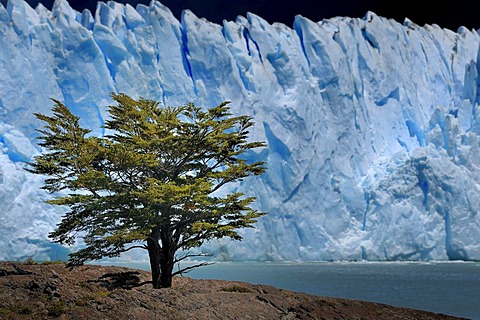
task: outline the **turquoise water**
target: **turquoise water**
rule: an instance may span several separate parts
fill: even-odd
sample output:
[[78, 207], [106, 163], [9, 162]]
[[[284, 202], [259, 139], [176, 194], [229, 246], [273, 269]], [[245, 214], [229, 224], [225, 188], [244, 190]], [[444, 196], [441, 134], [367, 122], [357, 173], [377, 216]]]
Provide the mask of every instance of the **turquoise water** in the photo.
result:
[[[195, 278], [246, 281], [255, 284], [267, 284], [280, 288], [318, 295], [354, 299], [384, 303], [391, 305], [419, 309], [480, 320], [480, 263], [474, 262], [419, 263], [415, 262], [395, 262], [391, 263], [375, 262], [343, 262], [293, 263], [237, 262], [221, 262], [216, 264], [195, 269], [185, 276]], [[122, 265], [149, 270], [148, 263], [130, 263]], [[186, 263], [181, 267], [190, 265]]]

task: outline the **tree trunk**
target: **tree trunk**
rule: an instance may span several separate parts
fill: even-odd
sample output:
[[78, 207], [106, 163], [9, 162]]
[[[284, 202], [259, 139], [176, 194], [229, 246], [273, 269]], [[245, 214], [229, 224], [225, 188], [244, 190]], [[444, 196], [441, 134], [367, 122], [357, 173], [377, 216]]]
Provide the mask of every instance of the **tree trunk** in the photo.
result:
[[157, 289], [161, 287], [161, 270], [160, 266], [161, 256], [161, 250], [158, 241], [158, 231], [153, 230], [151, 235], [147, 239], [147, 245], [149, 256], [151, 270], [152, 276], [152, 280], [153, 288]]
[[160, 282], [162, 287], [167, 288], [172, 286], [173, 271], [174, 265], [176, 247], [173, 243], [173, 241], [171, 233], [167, 231], [168, 232], [162, 232], [161, 235], [162, 244], [161, 253], [160, 263], [161, 273]]
[[[173, 239], [173, 236], [168, 228], [162, 228], [161, 232], [159, 228], [155, 228], [147, 239], [147, 247], [149, 254], [153, 288], [157, 289], [160, 288], [168, 288], [172, 286], [173, 271], [175, 259], [175, 253], [177, 249], [175, 241], [178, 239]], [[159, 240], [160, 239], [162, 244], [160, 248]]]
[[169, 254], [162, 254], [162, 258], [160, 260], [160, 266], [161, 270], [160, 283], [161, 287], [166, 288], [170, 287], [172, 286], [173, 270], [174, 264], [174, 260], [173, 255], [171, 258]]

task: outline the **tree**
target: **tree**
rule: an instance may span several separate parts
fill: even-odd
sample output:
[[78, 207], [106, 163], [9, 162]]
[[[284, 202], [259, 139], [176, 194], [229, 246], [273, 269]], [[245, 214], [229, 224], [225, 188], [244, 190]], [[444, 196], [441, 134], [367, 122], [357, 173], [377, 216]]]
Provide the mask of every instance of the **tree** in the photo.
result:
[[36, 113], [36, 117], [46, 123], [39, 137], [39, 145], [45, 148], [46, 152], [34, 158], [27, 168], [29, 172], [48, 176], [42, 188], [57, 196], [46, 202], [54, 205], [67, 206], [69, 210], [49, 237], [55, 242], [71, 246], [80, 235], [84, 238], [85, 247], [69, 255], [68, 266], [78, 266], [87, 261], [117, 256], [136, 247], [148, 250], [154, 288], [171, 287], [173, 276], [207, 263], [202, 263], [173, 272], [175, 264], [185, 258], [199, 255], [189, 254], [188, 250], [214, 238], [229, 237], [236, 240], [242, 240], [236, 229], [250, 227], [265, 213], [253, 209], [249, 206], [255, 199], [238, 192], [228, 192], [223, 187], [229, 183], [264, 172], [263, 162], [248, 163], [241, 155], [252, 149], [264, 146], [263, 142], [248, 142], [249, 128], [254, 124], [250, 116], [231, 116], [227, 101], [205, 111], [193, 104], [177, 107], [161, 107], [158, 102], [141, 98], [137, 101], [124, 94], [111, 94], [117, 105], [107, 107], [111, 118], [103, 125], [106, 133], [102, 138], [88, 134], [92, 131], [80, 127], [79, 120], [64, 104], [56, 100], [52, 116]]

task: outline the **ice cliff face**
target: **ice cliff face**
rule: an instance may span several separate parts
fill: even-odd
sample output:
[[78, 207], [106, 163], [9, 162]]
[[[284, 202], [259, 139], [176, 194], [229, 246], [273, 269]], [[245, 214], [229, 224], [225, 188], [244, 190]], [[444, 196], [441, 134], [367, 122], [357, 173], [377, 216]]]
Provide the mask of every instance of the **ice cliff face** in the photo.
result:
[[207, 107], [229, 99], [235, 113], [252, 115], [257, 123], [251, 138], [266, 141], [269, 147], [247, 156], [267, 162], [268, 172], [261, 177], [248, 179], [234, 187], [256, 197], [258, 208], [270, 212], [254, 229], [245, 231], [243, 242], [218, 241], [208, 245], [221, 259], [349, 260], [421, 260], [480, 259], [480, 176], [478, 70], [479, 34], [462, 28], [456, 33], [434, 25], [421, 27], [407, 20], [402, 24], [368, 13], [363, 19], [335, 18], [316, 23], [298, 15], [292, 27], [267, 22], [252, 14], [218, 25], [199, 18], [187, 10], [179, 22], [160, 2], [134, 7], [113, 2], [99, 3], [95, 15], [73, 11], [65, 0], [57, 0], [51, 12], [40, 5], [34, 10], [21, 0], [9, 0], [7, 7], [0, 7], [0, 259], [45, 258], [64, 258], [65, 250], [49, 243], [46, 236], [60, 219], [63, 209], [42, 204], [48, 195], [39, 190], [42, 179], [22, 171], [23, 163], [40, 151], [35, 140], [35, 129], [42, 125], [32, 116], [33, 112], [48, 113], [53, 104], [50, 97], [62, 100], [80, 116], [85, 126], [97, 129], [103, 122], [111, 91], [163, 101], [163, 105], [180, 105], [191, 101]]

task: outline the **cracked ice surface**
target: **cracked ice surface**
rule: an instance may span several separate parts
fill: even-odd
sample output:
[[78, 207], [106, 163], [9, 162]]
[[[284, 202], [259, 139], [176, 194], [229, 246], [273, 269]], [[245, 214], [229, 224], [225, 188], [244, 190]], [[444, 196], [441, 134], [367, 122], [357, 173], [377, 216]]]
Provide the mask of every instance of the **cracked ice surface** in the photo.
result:
[[267, 141], [268, 148], [247, 154], [249, 158], [266, 161], [268, 169], [263, 176], [248, 179], [232, 187], [257, 197], [257, 208], [271, 213], [259, 221], [256, 229], [242, 230], [243, 242], [215, 241], [207, 245], [220, 259], [293, 260], [415, 260], [480, 259], [480, 179], [478, 70], [479, 36], [476, 31], [461, 28], [455, 32], [432, 25], [419, 26], [407, 19], [403, 24], [369, 13], [362, 19], [340, 17], [316, 22], [297, 16], [292, 26], [272, 24], [253, 14], [217, 25], [185, 11], [180, 22], [159, 2], [134, 7], [111, 2], [98, 4], [95, 14], [74, 11], [65, 0], [57, 0], [51, 11], [40, 5], [34, 9], [22, 0], [9, 0], [7, 7], [0, 6], [0, 182], [1, 259], [18, 259], [30, 256], [53, 259], [59, 256], [60, 248], [49, 244], [46, 236], [59, 220], [63, 210], [42, 203], [48, 196], [39, 190], [42, 179], [22, 171], [22, 163], [40, 151], [36, 144], [36, 130], [41, 124], [33, 116], [34, 112], [48, 113], [53, 104], [48, 98], [60, 99], [82, 118], [83, 124], [99, 134], [112, 91], [159, 100], [165, 105], [180, 105], [192, 101], [207, 108], [229, 99], [235, 113], [252, 115], [256, 122], [251, 138]]

